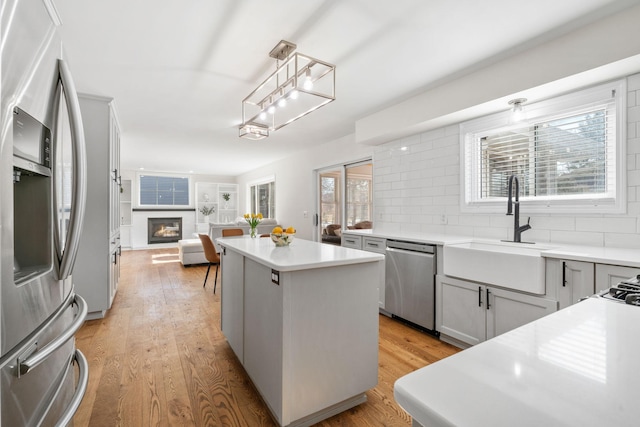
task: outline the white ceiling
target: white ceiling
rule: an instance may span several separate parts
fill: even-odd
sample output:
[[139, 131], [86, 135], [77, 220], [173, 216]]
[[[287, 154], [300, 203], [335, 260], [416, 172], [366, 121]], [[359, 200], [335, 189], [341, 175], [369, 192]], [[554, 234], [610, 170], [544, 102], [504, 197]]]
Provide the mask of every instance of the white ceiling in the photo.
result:
[[[122, 131], [121, 168], [236, 176], [296, 152], [355, 132], [356, 121], [446, 80], [552, 38], [639, 2], [635, 0], [318, 0], [134, 0], [87, 1], [54, 0], [63, 23], [61, 32], [78, 91], [114, 97]], [[298, 44], [298, 51], [336, 65], [336, 101], [256, 142], [238, 138], [242, 100], [275, 69], [275, 61], [267, 55], [282, 38]]]

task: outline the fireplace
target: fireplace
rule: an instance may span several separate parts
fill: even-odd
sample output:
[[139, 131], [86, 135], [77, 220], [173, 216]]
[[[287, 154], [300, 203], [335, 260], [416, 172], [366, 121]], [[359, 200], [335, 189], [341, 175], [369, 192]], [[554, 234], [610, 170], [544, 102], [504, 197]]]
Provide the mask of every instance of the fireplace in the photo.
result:
[[148, 218], [148, 244], [167, 243], [177, 242], [182, 239], [182, 218]]

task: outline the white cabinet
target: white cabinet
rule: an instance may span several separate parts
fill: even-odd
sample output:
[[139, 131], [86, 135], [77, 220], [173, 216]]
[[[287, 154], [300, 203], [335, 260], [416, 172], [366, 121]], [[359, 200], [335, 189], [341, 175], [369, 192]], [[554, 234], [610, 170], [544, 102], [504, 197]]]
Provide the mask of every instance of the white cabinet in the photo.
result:
[[436, 329], [444, 336], [453, 338], [455, 344], [474, 345], [540, 318], [557, 310], [557, 302], [553, 300], [480, 284], [438, 275], [436, 283]]
[[84, 297], [88, 304], [89, 318], [103, 317], [106, 311], [110, 308], [118, 286], [121, 247], [120, 236], [121, 211], [120, 200], [120, 135], [112, 98], [108, 98], [89, 95], [80, 95], [79, 99], [83, 121], [86, 145], [87, 169], [86, 203], [83, 230], [80, 241], [80, 245], [73, 271], [73, 281], [78, 293]]
[[639, 274], [640, 274], [640, 269], [631, 267], [610, 265], [600, 264], [596, 264], [595, 275], [595, 287], [596, 291], [604, 290], [619, 283], [620, 281], [627, 280]]
[[121, 243], [122, 247], [131, 248], [131, 237], [132, 215], [132, 179], [122, 179], [120, 185], [120, 229]]
[[[221, 288], [222, 330], [230, 345], [279, 425], [310, 425], [365, 401], [365, 392], [375, 386], [378, 380], [378, 311], [376, 305], [377, 293], [374, 284], [378, 277], [377, 261], [330, 266], [317, 265], [305, 254], [305, 265], [283, 253], [284, 258], [260, 256], [260, 239], [246, 239], [245, 243], [233, 244], [231, 240], [222, 251], [222, 284]], [[296, 250], [300, 253], [316, 254], [318, 243], [301, 241]], [[286, 271], [278, 270], [284, 264], [290, 268]]]
[[[382, 238], [373, 237], [367, 236], [362, 236], [362, 249], [366, 251], [372, 252], [379, 253], [384, 255], [386, 251], [386, 239]], [[380, 278], [378, 286], [379, 302], [379, 308], [384, 310], [385, 306], [385, 264], [383, 261], [380, 265]], [[343, 236], [343, 242], [345, 239]]]
[[375, 237], [363, 236], [362, 241], [362, 249], [366, 251], [378, 253], [385, 254], [386, 248], [386, 239], [380, 238]]
[[345, 247], [356, 249], [362, 249], [362, 237], [360, 236], [347, 234], [343, 234], [342, 239], [342, 246]]
[[225, 285], [219, 287], [221, 294], [221, 328], [231, 347], [237, 356], [241, 363], [244, 363], [244, 284], [244, 257], [236, 251], [227, 251], [224, 247], [220, 255], [221, 259], [221, 275], [220, 282]]
[[560, 310], [578, 302], [582, 298], [591, 296], [595, 293], [594, 286], [594, 274], [595, 268], [594, 263], [581, 261], [553, 259], [546, 260], [546, 277], [547, 291], [550, 295], [554, 295], [559, 304]]
[[[195, 202], [196, 212], [196, 228], [199, 233], [208, 233], [209, 229], [209, 223], [226, 223], [234, 221], [238, 214], [238, 185], [234, 184], [203, 182], [198, 182], [195, 184], [196, 194]], [[203, 208], [212, 210], [206, 217]]]

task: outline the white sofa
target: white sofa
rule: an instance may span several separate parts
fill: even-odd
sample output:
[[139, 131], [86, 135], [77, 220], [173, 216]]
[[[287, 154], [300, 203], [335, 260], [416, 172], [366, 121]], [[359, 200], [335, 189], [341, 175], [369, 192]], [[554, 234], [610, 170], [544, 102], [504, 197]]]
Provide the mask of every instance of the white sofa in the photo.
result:
[[[232, 228], [241, 228], [244, 234], [246, 235], [250, 233], [250, 227], [242, 217], [238, 217], [233, 223], [209, 223], [209, 234], [216, 247], [216, 251], [220, 251], [220, 249], [215, 242], [217, 238], [222, 237], [222, 230]], [[277, 219], [265, 218], [261, 222], [257, 227], [257, 231], [258, 235], [268, 233], [278, 224]]]
[[208, 262], [204, 254], [204, 250], [201, 242], [199, 238], [195, 239], [184, 239], [178, 241], [179, 259], [184, 266], [188, 265], [209, 263]]

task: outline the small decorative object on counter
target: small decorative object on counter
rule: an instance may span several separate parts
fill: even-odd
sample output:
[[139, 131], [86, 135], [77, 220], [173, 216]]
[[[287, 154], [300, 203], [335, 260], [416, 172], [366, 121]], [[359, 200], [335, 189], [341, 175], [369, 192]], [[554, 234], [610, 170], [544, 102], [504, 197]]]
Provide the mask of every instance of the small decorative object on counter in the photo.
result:
[[276, 247], [289, 246], [293, 240], [296, 232], [295, 228], [289, 226], [285, 231], [280, 227], [274, 227], [270, 235], [271, 236], [271, 240], [275, 243]]
[[250, 226], [250, 236], [253, 238], [257, 237], [256, 228], [262, 220], [263, 218], [262, 212], [257, 214], [252, 213], [250, 214], [248, 213], [243, 216], [246, 221]]

